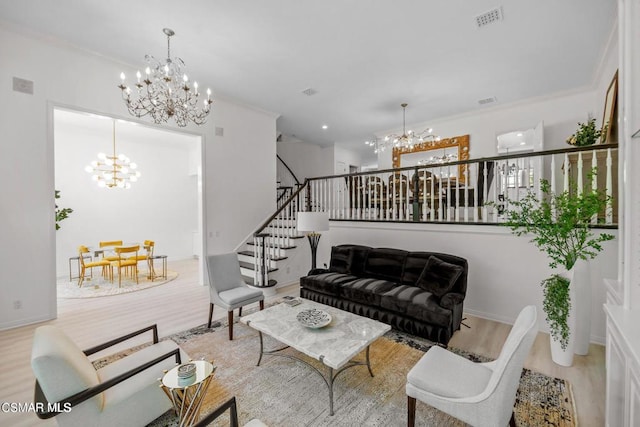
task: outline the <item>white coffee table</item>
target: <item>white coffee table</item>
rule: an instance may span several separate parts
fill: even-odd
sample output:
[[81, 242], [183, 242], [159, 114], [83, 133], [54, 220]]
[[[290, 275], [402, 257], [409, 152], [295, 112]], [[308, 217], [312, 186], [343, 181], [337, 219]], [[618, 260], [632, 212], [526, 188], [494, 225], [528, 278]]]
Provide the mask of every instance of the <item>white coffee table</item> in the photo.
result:
[[[328, 387], [330, 415], [334, 415], [333, 406], [333, 384], [336, 377], [345, 370], [354, 366], [365, 365], [373, 376], [369, 358], [369, 348], [374, 341], [391, 329], [389, 325], [367, 318], [307, 300], [302, 299], [303, 303], [293, 307], [282, 303], [240, 318], [240, 321], [257, 330], [260, 338], [260, 355], [257, 365], [259, 366], [264, 354], [290, 358], [301, 362], [309, 366], [320, 375]], [[331, 323], [322, 328], [315, 329], [306, 327], [299, 323], [296, 317], [301, 311], [313, 308], [323, 310], [332, 316]], [[323, 363], [328, 369], [327, 376], [307, 362], [295, 356], [278, 353], [288, 347], [292, 348]], [[263, 343], [263, 332], [287, 346], [273, 350], [265, 350]], [[365, 361], [351, 360], [364, 349], [366, 349]]]

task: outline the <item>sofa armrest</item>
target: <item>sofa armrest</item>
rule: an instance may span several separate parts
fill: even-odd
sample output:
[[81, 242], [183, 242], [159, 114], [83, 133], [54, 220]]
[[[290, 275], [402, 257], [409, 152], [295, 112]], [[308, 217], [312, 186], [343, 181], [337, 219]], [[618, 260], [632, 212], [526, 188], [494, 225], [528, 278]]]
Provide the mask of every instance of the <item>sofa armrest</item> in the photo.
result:
[[317, 275], [319, 274], [328, 273], [330, 270], [323, 268], [314, 268], [316, 269], [311, 269], [307, 274], [307, 276]]
[[448, 293], [442, 296], [440, 303], [441, 306], [448, 309], [453, 309], [457, 305], [463, 302], [465, 297], [463, 294], [457, 293]]

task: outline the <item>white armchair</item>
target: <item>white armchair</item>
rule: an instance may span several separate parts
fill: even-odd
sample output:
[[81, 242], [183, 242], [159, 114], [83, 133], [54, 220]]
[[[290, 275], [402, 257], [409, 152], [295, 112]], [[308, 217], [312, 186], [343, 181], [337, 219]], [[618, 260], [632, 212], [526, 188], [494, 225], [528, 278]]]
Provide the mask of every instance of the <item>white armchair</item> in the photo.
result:
[[233, 310], [239, 308], [239, 316], [242, 316], [242, 307], [252, 303], [259, 302], [260, 311], [264, 308], [264, 295], [262, 291], [257, 289], [251, 288], [246, 284], [242, 278], [238, 258], [236, 253], [227, 253], [218, 255], [211, 255], [207, 257], [207, 261], [210, 284], [210, 305], [208, 323], [208, 328], [211, 328], [214, 305], [218, 305], [228, 311], [228, 318], [229, 340], [233, 340]]
[[[51, 325], [36, 328], [33, 343], [31, 365], [36, 378], [34, 401], [38, 410], [37, 415], [44, 420], [55, 416], [59, 426], [93, 427], [98, 426], [145, 426], [171, 408], [172, 404], [159, 386], [158, 378], [162, 376], [163, 370], [172, 368], [183, 360], [189, 360], [188, 355], [172, 341], [159, 342], [156, 324], [87, 350], [83, 352], [76, 345], [63, 331]], [[153, 331], [153, 344], [96, 370], [87, 356], [98, 352], [148, 331]]]
[[436, 346], [432, 347], [411, 370], [407, 376], [406, 392], [408, 397], [408, 426], [413, 427], [415, 422], [416, 399], [474, 426], [494, 426], [515, 425], [513, 410], [517, 390], [524, 363], [537, 333], [537, 314], [535, 306], [527, 306], [520, 313], [506, 341], [498, 358], [494, 361], [486, 363], [476, 363]]

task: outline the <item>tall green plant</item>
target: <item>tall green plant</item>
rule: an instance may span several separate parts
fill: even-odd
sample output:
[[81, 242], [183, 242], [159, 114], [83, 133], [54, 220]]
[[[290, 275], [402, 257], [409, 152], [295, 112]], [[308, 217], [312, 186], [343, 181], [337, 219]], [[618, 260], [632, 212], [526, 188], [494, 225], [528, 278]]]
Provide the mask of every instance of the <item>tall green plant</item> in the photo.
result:
[[[551, 192], [551, 186], [547, 180], [541, 179], [541, 199], [533, 192], [528, 192], [526, 196], [518, 201], [509, 200], [510, 209], [506, 212], [507, 218], [506, 224], [518, 237], [528, 233], [533, 236], [531, 241], [550, 258], [549, 267], [556, 268], [559, 264], [570, 270], [578, 259], [588, 260], [593, 258], [603, 249], [601, 243], [613, 239], [613, 235], [607, 233], [595, 234], [590, 226], [592, 218], [607, 207], [611, 201], [611, 197], [598, 190], [586, 190], [580, 194], [577, 190], [574, 182], [570, 181], [570, 188], [560, 193]], [[591, 189], [591, 175], [585, 187]]]
[[[67, 218], [68, 218], [69, 214], [73, 212], [73, 209], [69, 208], [59, 208], [56, 202], [55, 208], [55, 212], [56, 230], [58, 230], [61, 228], [59, 224], [59, 222]], [[55, 190], [55, 198], [56, 200], [60, 198], [60, 192], [59, 190]]]
[[[510, 207], [506, 212], [507, 224], [516, 236], [533, 235], [531, 242], [548, 255], [550, 268], [562, 266], [568, 270], [572, 268], [578, 259], [590, 260], [603, 250], [602, 243], [614, 239], [613, 235], [606, 233], [595, 234], [590, 226], [592, 218], [610, 205], [611, 197], [598, 190], [592, 190], [591, 181], [597, 171], [593, 170], [587, 180], [586, 190], [579, 194], [574, 182], [570, 181], [569, 188], [560, 193], [552, 192], [550, 184], [547, 180], [540, 180], [542, 197], [538, 197], [534, 192], [528, 192], [525, 197], [518, 201], [508, 200]], [[544, 298], [543, 307], [553, 338], [560, 343], [562, 348], [566, 349], [569, 338], [569, 331], [567, 321], [571, 304], [569, 293], [569, 280], [556, 274], [542, 282]]]

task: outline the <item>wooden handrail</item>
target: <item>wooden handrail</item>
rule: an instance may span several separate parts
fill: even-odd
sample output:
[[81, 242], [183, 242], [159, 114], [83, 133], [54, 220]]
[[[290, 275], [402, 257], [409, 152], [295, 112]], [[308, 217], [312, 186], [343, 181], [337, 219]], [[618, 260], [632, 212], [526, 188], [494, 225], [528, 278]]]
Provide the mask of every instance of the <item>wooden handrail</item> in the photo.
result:
[[281, 212], [291, 203], [308, 184], [308, 180], [306, 178], [304, 183], [284, 202], [281, 207], [276, 210], [274, 214], [273, 214], [254, 232], [254, 236], [261, 233], [278, 215]]
[[276, 155], [278, 160], [282, 163], [292, 176], [294, 179], [297, 185], [300, 185], [300, 182], [294, 173], [284, 161], [277, 153]]

